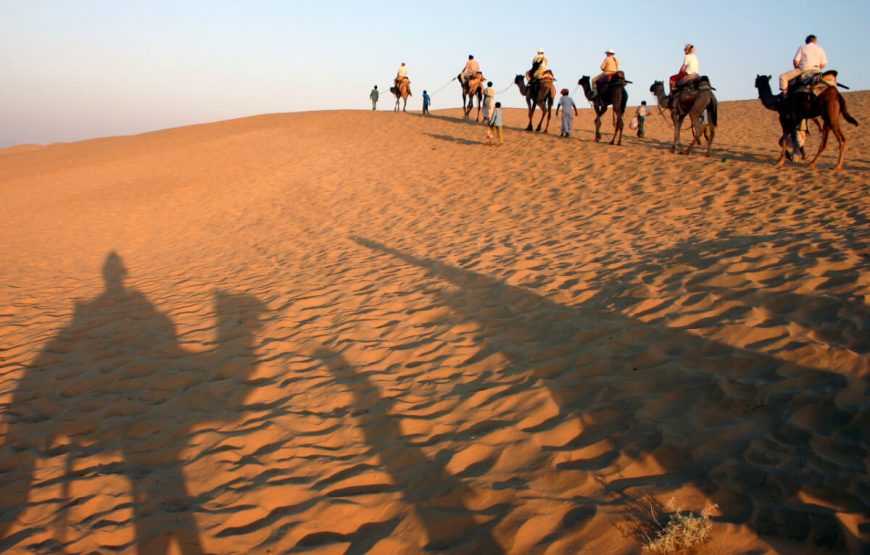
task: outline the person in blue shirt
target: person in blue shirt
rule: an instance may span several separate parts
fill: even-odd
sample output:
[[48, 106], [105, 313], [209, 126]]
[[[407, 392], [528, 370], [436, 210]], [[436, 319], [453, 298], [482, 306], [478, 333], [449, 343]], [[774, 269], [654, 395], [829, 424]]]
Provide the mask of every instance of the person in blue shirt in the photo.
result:
[[425, 89], [423, 92], [423, 110], [422, 112], [424, 115], [429, 114], [429, 106], [431, 103], [431, 99], [427, 91]]

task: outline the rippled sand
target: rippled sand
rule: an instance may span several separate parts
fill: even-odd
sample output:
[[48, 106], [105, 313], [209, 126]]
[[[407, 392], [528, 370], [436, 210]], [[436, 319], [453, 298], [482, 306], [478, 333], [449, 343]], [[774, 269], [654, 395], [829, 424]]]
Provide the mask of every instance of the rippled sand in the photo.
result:
[[669, 154], [670, 128], [654, 112], [644, 142], [627, 130], [622, 148], [593, 143], [590, 111], [582, 111], [574, 138], [561, 139], [555, 118], [547, 135], [526, 134], [524, 111], [508, 110], [505, 147], [487, 147], [484, 127], [462, 121], [459, 110], [420, 114], [333, 112], [271, 115], [125, 137], [0, 151], [0, 552], [333, 553], [638, 553], [641, 544], [623, 533], [630, 509], [650, 497], [698, 512], [709, 502], [719, 505], [706, 553], [861, 553], [870, 539], [868, 456], [870, 352], [870, 144], [865, 134], [870, 92], [845, 95], [860, 128], [843, 125], [849, 144], [843, 171], [831, 174], [837, 143], [830, 144], [816, 171], [793, 165], [775, 169], [778, 121], [756, 101], [722, 102], [719, 131], [711, 158]]

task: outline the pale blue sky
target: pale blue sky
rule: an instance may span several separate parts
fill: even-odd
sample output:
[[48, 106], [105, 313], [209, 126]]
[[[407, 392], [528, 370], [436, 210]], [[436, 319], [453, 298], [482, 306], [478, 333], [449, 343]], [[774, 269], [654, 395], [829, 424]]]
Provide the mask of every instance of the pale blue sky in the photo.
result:
[[[419, 110], [421, 90], [435, 91], [461, 69], [469, 53], [474, 54], [499, 91], [507, 87], [515, 74], [525, 72], [537, 48], [544, 47], [560, 85], [573, 90], [581, 74], [595, 75], [606, 48], [614, 48], [629, 79], [635, 82], [628, 88], [631, 104], [650, 99], [648, 88], [653, 79], [664, 79], [679, 68], [685, 42], [696, 44], [703, 74], [709, 74], [722, 100], [755, 98], [753, 83], [756, 73], [777, 74], [789, 69], [792, 56], [809, 32], [817, 35], [840, 79], [854, 89], [870, 89], [869, 51], [870, 0], [793, 1], [696, 1], [549, 2], [489, 1], [393, 2], [225, 0], [0, 0], [0, 147], [26, 143], [44, 143], [132, 133], [264, 113], [340, 109], [366, 109], [372, 84], [387, 89], [400, 61], [408, 64], [415, 94], [408, 106]], [[433, 96], [433, 109], [460, 106], [457, 83]], [[515, 88], [499, 97], [508, 106], [522, 106], [522, 100]], [[381, 109], [392, 108], [388, 95], [382, 95]]]

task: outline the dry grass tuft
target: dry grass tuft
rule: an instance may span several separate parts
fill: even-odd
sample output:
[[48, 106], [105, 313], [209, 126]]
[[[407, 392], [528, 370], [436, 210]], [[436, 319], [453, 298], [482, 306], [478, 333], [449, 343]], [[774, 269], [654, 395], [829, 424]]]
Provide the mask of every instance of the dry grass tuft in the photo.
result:
[[678, 552], [702, 544], [708, 539], [712, 525], [711, 514], [718, 509], [717, 505], [706, 505], [699, 515], [683, 511], [677, 507], [675, 498], [671, 498], [666, 505], [652, 497], [648, 497], [628, 504], [627, 520], [617, 527], [627, 536], [632, 536], [642, 544], [644, 549], [663, 554]]

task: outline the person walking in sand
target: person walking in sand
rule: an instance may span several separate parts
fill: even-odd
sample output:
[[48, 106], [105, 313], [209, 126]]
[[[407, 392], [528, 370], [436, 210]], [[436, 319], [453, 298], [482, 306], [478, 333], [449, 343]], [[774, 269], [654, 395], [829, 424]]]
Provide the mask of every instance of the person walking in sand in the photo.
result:
[[429, 114], [429, 107], [431, 103], [431, 99], [430, 96], [426, 90], [424, 90], [423, 93], [423, 108], [422, 112], [424, 116]]
[[565, 88], [561, 90], [561, 97], [557, 103], [556, 114], [558, 117], [560, 109], [562, 110], [561, 131], [560, 135], [563, 137], [569, 137], [573, 129], [574, 118], [577, 114], [577, 109], [573, 100], [569, 95], [569, 90]]
[[370, 95], [370, 99], [372, 103], [372, 111], [376, 110], [376, 106], [379, 98], [379, 93], [377, 85], [374, 85], [374, 87], [371, 92]]
[[484, 88], [483, 111], [483, 121], [488, 122], [492, 115], [496, 92], [491, 81], [488, 81], [485, 90]]
[[645, 121], [646, 117], [649, 113], [646, 101], [642, 101], [639, 107], [637, 108], [635, 116], [637, 119], [637, 138], [644, 138], [645, 127]]
[[503, 112], [500, 102], [496, 102], [493, 114], [488, 126], [487, 137], [489, 145], [492, 145], [493, 139], [497, 137], [497, 146], [503, 146]]

